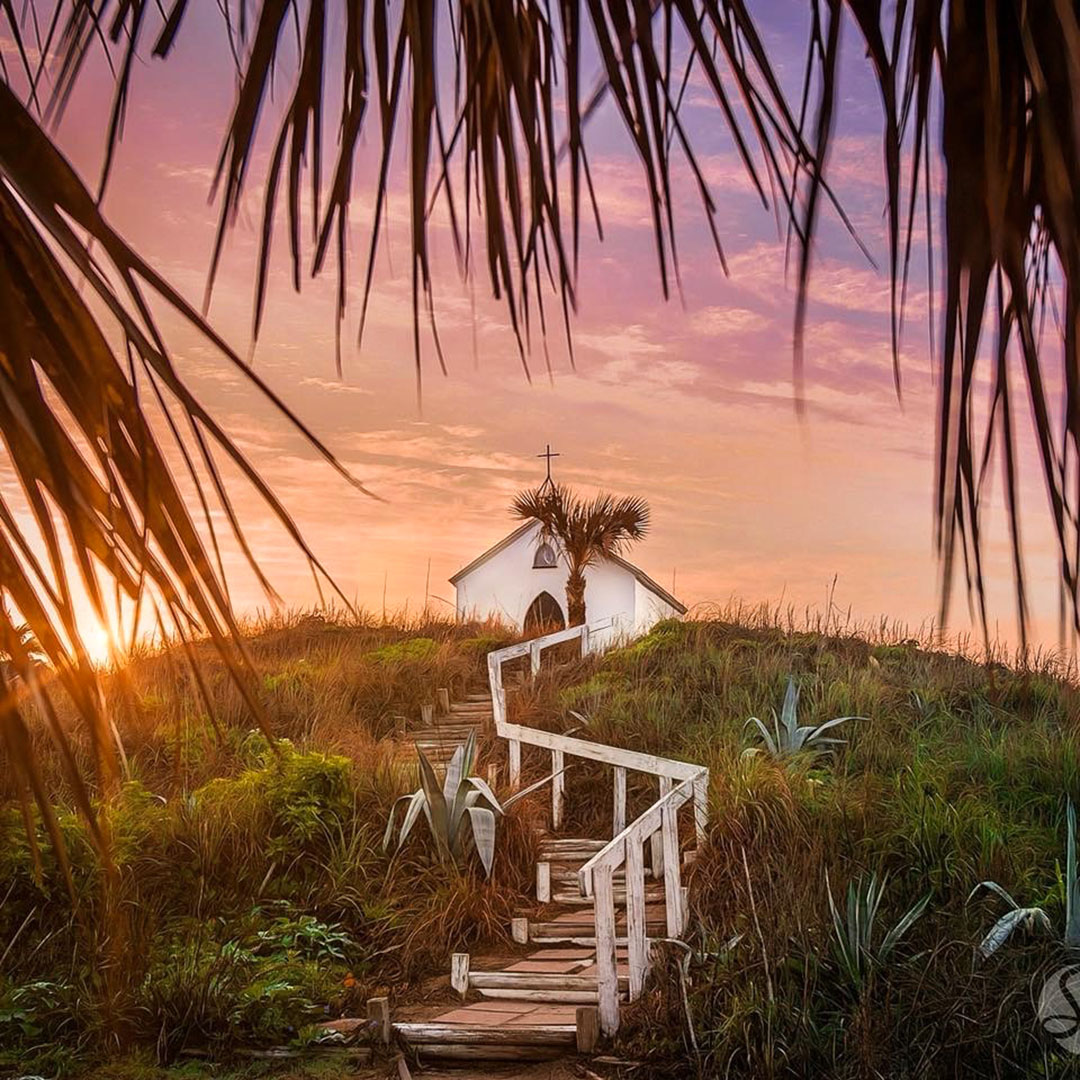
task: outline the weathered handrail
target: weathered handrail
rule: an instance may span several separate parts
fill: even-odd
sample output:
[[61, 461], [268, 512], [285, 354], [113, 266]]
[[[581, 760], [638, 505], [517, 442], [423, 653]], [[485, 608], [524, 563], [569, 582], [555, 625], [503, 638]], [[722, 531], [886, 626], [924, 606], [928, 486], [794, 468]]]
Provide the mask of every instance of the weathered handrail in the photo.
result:
[[[619, 1022], [614, 875], [623, 866], [625, 871], [630, 1000], [641, 994], [648, 968], [644, 844], [650, 843], [652, 876], [664, 875], [667, 936], [680, 937], [685, 925], [685, 905], [678, 834], [678, 809], [692, 800], [697, 843], [703, 842], [707, 825], [708, 769], [698, 765], [511, 723], [507, 720], [506, 692], [501, 679], [504, 662], [529, 655], [532, 675], [539, 672], [543, 650], [567, 641], [581, 639], [582, 656], [590, 650], [590, 627], [580, 625], [490, 652], [488, 664], [496, 733], [509, 742], [509, 777], [512, 787], [520, 783], [522, 743], [549, 750], [552, 758], [552, 825], [556, 831], [561, 826], [565, 793], [564, 767], [567, 755], [612, 765], [614, 772], [613, 839], [579, 870], [579, 882], [583, 895], [594, 898], [599, 1011], [602, 1031], [613, 1035]], [[628, 826], [626, 822], [626, 774], [628, 770], [657, 776], [660, 798]], [[539, 864], [537, 886], [538, 900], [550, 900], [550, 865]]]
[[649, 966], [649, 950], [646, 913], [644, 844], [659, 837], [664, 884], [666, 928], [668, 938], [679, 938], [685, 929], [686, 917], [685, 898], [682, 885], [677, 815], [679, 808], [695, 798], [697, 788], [707, 789], [708, 770], [699, 766], [695, 775], [665, 792], [658, 800], [579, 869], [579, 881], [583, 894], [594, 898], [598, 998], [601, 1026], [608, 1034], [617, 1029], [619, 1015], [616, 946], [616, 915], [614, 897], [614, 874], [624, 868], [626, 903], [626, 937], [630, 1000], [635, 1000], [642, 993]]

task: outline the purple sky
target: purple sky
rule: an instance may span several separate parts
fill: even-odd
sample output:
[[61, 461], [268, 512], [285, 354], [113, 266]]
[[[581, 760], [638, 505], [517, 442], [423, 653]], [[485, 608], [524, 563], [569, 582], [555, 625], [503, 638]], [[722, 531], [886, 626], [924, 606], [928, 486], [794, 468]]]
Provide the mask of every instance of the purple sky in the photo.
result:
[[[937, 611], [937, 569], [932, 546], [934, 384], [928, 347], [924, 228], [918, 228], [904, 342], [902, 406], [893, 392], [878, 95], [853, 26], [846, 26], [841, 115], [829, 176], [877, 267], [869, 264], [832, 213], [825, 213], [817, 243], [807, 338], [807, 415], [795, 415], [792, 376], [793, 288], [785, 278], [783, 237], [752, 191], [706, 87], [692, 84], [684, 116], [714, 193], [730, 277], [718, 265], [687, 168], [678, 169], [677, 194], [683, 297], [662, 301], [643, 180], [614, 109], [604, 106], [588, 130], [606, 241], [585, 230], [572, 371], [558, 328], [548, 338], [555, 378], [547, 380], [540, 343], [534, 343], [531, 385], [524, 377], [504, 312], [481, 273], [471, 291], [458, 277], [444, 220], [433, 228], [439, 325], [450, 371], [443, 379], [425, 337], [423, 411], [417, 408], [413, 367], [404, 150], [396, 157], [387, 231], [362, 348], [354, 347], [360, 290], [371, 219], [374, 128], [359, 166], [351, 223], [351, 295], [343, 380], [334, 373], [333, 274], [292, 292], [280, 227], [266, 319], [253, 359], [259, 371], [365, 483], [388, 501], [379, 504], [348, 488], [210, 349], [165, 317], [178, 365], [281, 495], [346, 593], [368, 608], [388, 606], [422, 606], [428, 577], [432, 596], [452, 600], [446, 577], [513, 527], [506, 508], [515, 491], [543, 477], [539, 454], [549, 441], [559, 453], [556, 477], [580, 487], [643, 495], [653, 505], [654, 533], [630, 557], [689, 604], [775, 601], [821, 606], [836, 575], [835, 601], [861, 618], [924, 622]], [[217, 215], [207, 196], [233, 94], [233, 78], [218, 15], [202, 4], [168, 64], [149, 60], [136, 71], [127, 127], [105, 208], [113, 223], [194, 302], [202, 297]], [[242, 354], [248, 350], [263, 174], [275, 125], [267, 121], [240, 220], [232, 232], [209, 315]], [[1022, 496], [1036, 638], [1056, 641], [1056, 579], [1040, 479], [1028, 469]], [[238, 495], [251, 539], [273, 581], [289, 604], [310, 604], [316, 595], [302, 560], [250, 491]], [[107, 79], [91, 69], [60, 129], [60, 143], [88, 178], [95, 178], [104, 135]], [[803, 3], [752, 2], [786, 87], [797, 94], [805, 35]], [[998, 498], [987, 550], [992, 612], [1007, 639], [1015, 633], [1008, 547]], [[234, 599], [247, 612], [265, 601], [235, 556]], [[962, 632], [969, 625], [960, 595], [951, 628]]]

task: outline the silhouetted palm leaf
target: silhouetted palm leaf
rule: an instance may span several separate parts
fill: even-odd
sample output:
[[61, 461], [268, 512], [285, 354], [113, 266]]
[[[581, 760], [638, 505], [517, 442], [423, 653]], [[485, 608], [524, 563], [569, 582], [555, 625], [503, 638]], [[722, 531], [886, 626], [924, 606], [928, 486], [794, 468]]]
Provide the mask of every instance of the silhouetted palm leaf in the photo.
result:
[[[239, 89], [218, 166], [221, 218], [209, 282], [246, 185], [273, 71], [290, 89], [268, 166], [255, 304], [255, 331], [263, 311], [275, 209], [285, 199], [294, 283], [302, 277], [301, 183], [311, 179], [312, 273], [322, 269], [334, 244], [343, 313], [353, 163], [371, 102], [378, 121], [379, 174], [363, 292], [366, 311], [397, 136], [408, 139], [415, 353], [419, 378], [420, 303], [435, 327], [427, 232], [434, 200], [444, 198], [464, 270], [472, 271], [475, 217], [492, 292], [504, 300], [525, 361], [534, 316], [545, 331], [545, 278], [570, 327], [583, 193], [594, 203], [586, 148], [586, 121], [602, 98], [612, 101], [638, 154], [649, 199], [663, 290], [679, 275], [670, 177], [678, 159], [687, 162], [721, 258], [712, 200], [678, 109], [691, 72], [709, 88], [761, 200], [785, 213], [799, 250], [794, 359], [799, 380], [815, 227], [829, 193], [826, 167], [834, 129], [842, 19], [853, 18], [882, 93], [894, 353], [899, 386], [899, 342], [916, 209], [924, 195], [931, 227], [932, 116], [940, 102], [943, 116], [945, 289], [936, 503], [945, 613], [957, 554], [985, 625], [983, 538], [985, 495], [995, 448], [1000, 450], [1022, 628], [1027, 609], [1019, 525], [1017, 408], [1009, 368], [1019, 363], [1058, 542], [1061, 581], [1075, 628], [1080, 630], [1080, 250], [1077, 209], [1080, 204], [1080, 31], [1077, 1], [809, 0], [811, 22], [802, 102], [793, 109], [783, 94], [748, 0], [454, 0], [444, 7], [433, 0], [222, 0], [223, 23], [239, 67]], [[203, 545], [148, 424], [138, 379], [172, 409], [174, 431], [189, 427], [187, 466], [201, 468], [243, 547], [243, 539], [213, 458], [214, 447], [232, 458], [296, 536], [284, 510], [176, 376], [144, 295], [154, 292], [237, 361], [203, 321], [107, 227], [96, 202], [42, 133], [41, 123], [64, 108], [91, 48], [104, 48], [115, 66], [116, 90], [101, 185], [107, 179], [139, 56], [168, 57], [193, 5], [115, 0], [0, 0], [0, 28], [16, 46], [0, 83], [0, 352], [0, 426], [48, 554], [42, 567], [10, 506], [0, 503], [0, 570], [6, 591], [86, 716], [100, 716], [85, 651], [80, 647], [54, 509], [69, 532], [82, 585], [99, 605], [98, 568], [134, 596], [149, 582], [181, 631], [201, 624], [226, 652], [231, 621], [220, 569]], [[337, 157], [326, 189], [322, 182], [326, 73], [341, 71]], [[985, 320], [997, 331], [992, 408], [979, 420], [972, 409]], [[1041, 324], [1060, 293], [1062, 352], [1048, 360]], [[26, 733], [15, 704], [7, 699], [2, 719], [6, 745], [22, 746]], [[108, 348], [99, 306], [126, 342], [122, 363]], [[438, 64], [450, 55], [456, 66], [452, 99], [440, 92]], [[582, 54], [598, 56], [599, 81], [583, 94]], [[95, 308], [82, 301], [72, 274], [88, 281]], [[20, 649], [5, 626], [1, 647], [19, 661]], [[72, 435], [59, 418], [60, 407], [75, 418]], [[569, 173], [569, 201], [559, 192], [563, 168]], [[289, 27], [299, 27], [293, 64]]]
[[[0, 595], [15, 608], [0, 607], [0, 652], [33, 695], [68, 766], [73, 789], [88, 820], [93, 820], [86, 791], [74, 767], [68, 732], [58, 723], [37, 659], [40, 652], [85, 721], [105, 791], [114, 779], [116, 756], [92, 664], [80, 640], [76, 597], [83, 593], [103, 624], [110, 623], [102, 574], [129, 602], [155, 604], [161, 623], [183, 637], [205, 632], [222, 654], [256, 718], [260, 715], [237, 636], [219, 560], [209, 498], [216, 496], [237, 542], [268, 589], [244, 538], [214, 455], [222, 453], [256, 489], [320, 574], [324, 573], [282, 504], [179, 377], [151, 312], [151, 297], [162, 300], [207, 337], [223, 357], [275, 403], [337, 469], [333, 456], [158, 274], [145, 263], [106, 222], [88, 191], [8, 85], [0, 81], [0, 421], [0, 432], [23, 495], [25, 516], [5, 497], [0, 500]], [[34, 760], [20, 698], [7, 682], [0, 690], [0, 739], [26, 799], [35, 798], [55, 836], [55, 826]], [[157, 400], [200, 497], [210, 548], [190, 515], [144, 401], [148, 392]], [[110, 333], [124, 342], [124, 363], [109, 344]], [[75, 284], [74, 273], [88, 286], [89, 298]]]

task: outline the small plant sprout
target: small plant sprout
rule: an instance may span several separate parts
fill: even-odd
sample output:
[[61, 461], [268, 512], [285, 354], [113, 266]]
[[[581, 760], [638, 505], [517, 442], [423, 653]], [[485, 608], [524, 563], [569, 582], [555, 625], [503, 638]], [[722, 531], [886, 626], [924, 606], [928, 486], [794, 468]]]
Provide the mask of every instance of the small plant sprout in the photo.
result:
[[841, 744], [846, 740], [824, 736], [826, 732], [850, 720], [865, 718], [854, 716], [846, 716], [830, 719], [817, 726], [799, 726], [797, 719], [799, 690], [790, 675], [780, 716], [772, 709], [772, 729], [758, 717], [750, 717], [744, 727], [755, 725], [764, 745], [760, 747], [748, 747], [744, 754], [753, 755], [763, 750], [775, 758], [787, 758], [803, 752], [822, 752], [827, 746]]
[[[968, 897], [968, 902], [981, 889], [991, 890], [1004, 900], [1010, 909], [996, 921], [975, 950], [982, 959], [988, 959], [1004, 945], [1019, 927], [1030, 933], [1038, 930], [1053, 934], [1053, 923], [1046, 911], [1040, 906], [1021, 906], [1004, 887], [993, 881], [984, 881], [977, 884]], [[1076, 810], [1070, 798], [1067, 809], [1066, 865], [1064, 879], [1059, 881], [1065, 900], [1065, 924], [1063, 944], [1068, 949], [1080, 949], [1080, 892], [1078, 888], [1076, 852]]]
[[887, 876], [860, 875], [848, 884], [845, 913], [838, 909], [826, 874], [826, 879], [833, 930], [834, 953], [842, 971], [857, 994], [861, 994], [874, 970], [887, 964], [899, 941], [924, 912], [930, 899], [930, 892], [916, 902], [881, 939], [879, 943], [875, 944], [877, 916], [887, 883]]
[[442, 786], [438, 781], [434, 768], [422, 750], [418, 749], [421, 786], [417, 791], [399, 798], [391, 809], [383, 839], [384, 850], [390, 846], [396, 822], [398, 804], [406, 803], [395, 850], [401, 849], [422, 813], [426, 819], [440, 858], [459, 864], [474, 846], [488, 877], [491, 873], [494, 857], [496, 815], [503, 815], [511, 805], [546, 784], [552, 777], [547, 777], [515, 793], [501, 803], [484, 780], [471, 774], [476, 759], [476, 738], [473, 732], [466, 742], [456, 748], [447, 767]]

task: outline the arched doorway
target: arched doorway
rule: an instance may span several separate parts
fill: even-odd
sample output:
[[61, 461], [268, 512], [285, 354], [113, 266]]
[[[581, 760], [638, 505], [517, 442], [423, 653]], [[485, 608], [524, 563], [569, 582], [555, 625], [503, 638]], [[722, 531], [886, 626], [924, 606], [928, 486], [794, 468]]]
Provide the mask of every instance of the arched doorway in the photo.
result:
[[524, 621], [524, 631], [537, 633], [544, 631], [552, 632], [564, 629], [567, 624], [561, 607], [556, 599], [546, 591], [541, 591], [529, 606]]

